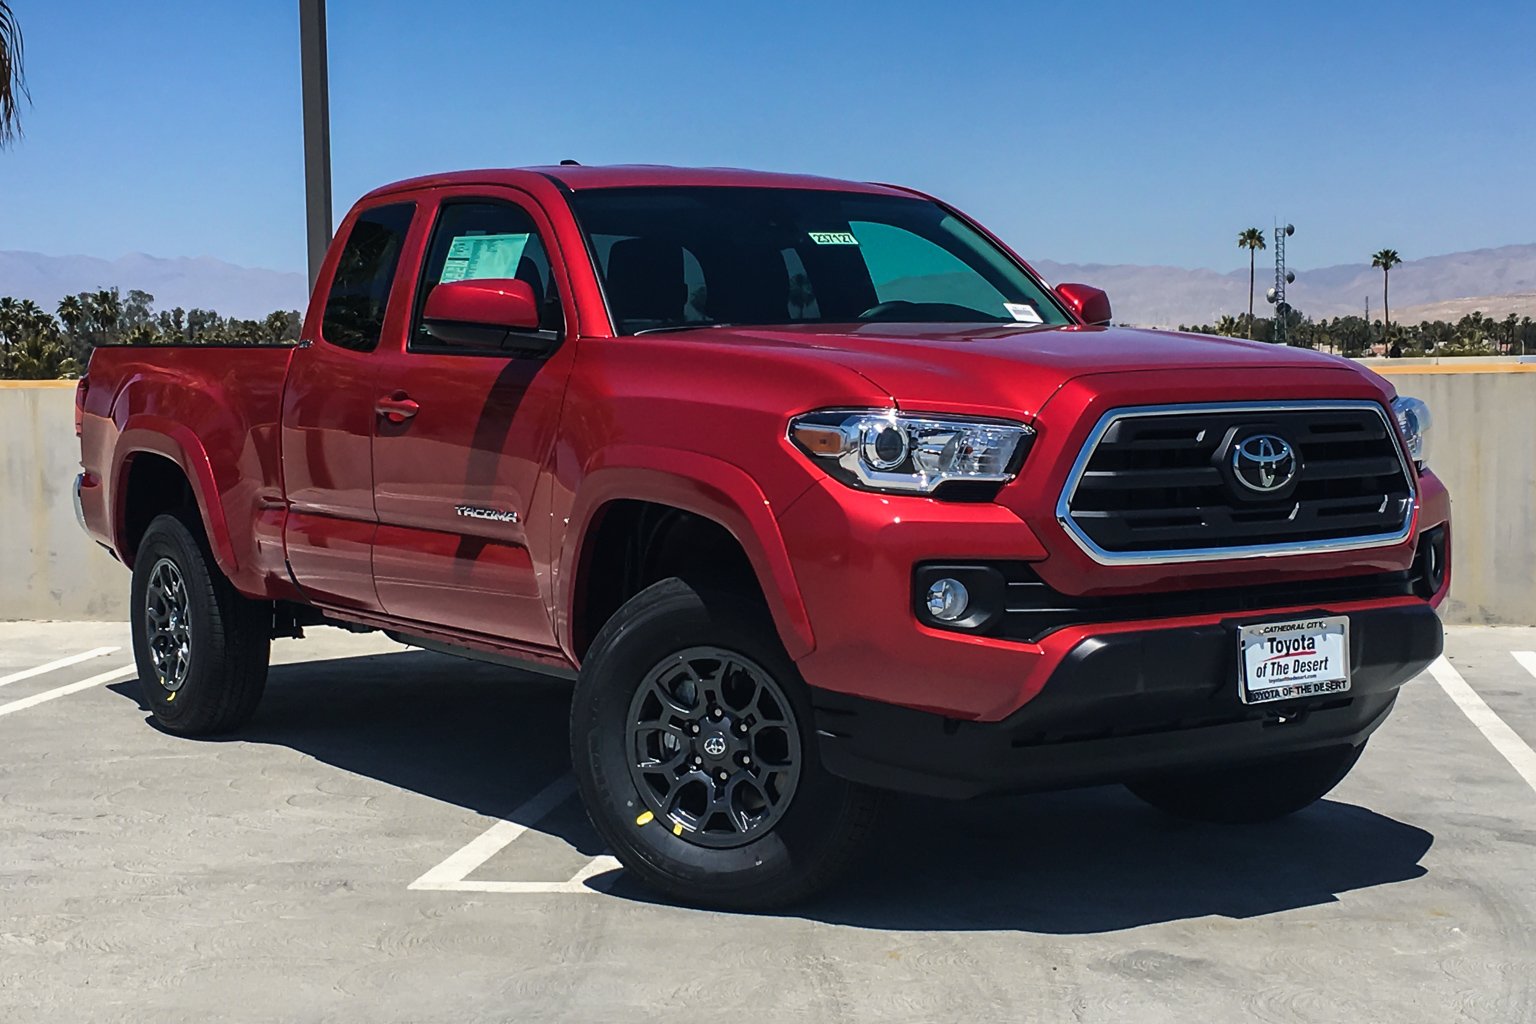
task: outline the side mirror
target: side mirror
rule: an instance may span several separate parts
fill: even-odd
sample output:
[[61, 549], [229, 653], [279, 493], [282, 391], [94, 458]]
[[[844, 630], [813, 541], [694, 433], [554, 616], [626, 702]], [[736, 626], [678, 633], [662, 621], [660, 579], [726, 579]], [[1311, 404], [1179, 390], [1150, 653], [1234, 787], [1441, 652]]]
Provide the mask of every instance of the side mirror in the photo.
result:
[[1108, 325], [1112, 318], [1111, 305], [1107, 294], [1101, 289], [1078, 283], [1063, 283], [1055, 287], [1056, 294], [1083, 323], [1091, 325]]
[[486, 278], [448, 282], [434, 286], [428, 296], [423, 313], [423, 328], [434, 341], [446, 345], [491, 350], [546, 350], [552, 346], [553, 337], [541, 345], [539, 337], [540, 312], [531, 285], [524, 280], [508, 278]]

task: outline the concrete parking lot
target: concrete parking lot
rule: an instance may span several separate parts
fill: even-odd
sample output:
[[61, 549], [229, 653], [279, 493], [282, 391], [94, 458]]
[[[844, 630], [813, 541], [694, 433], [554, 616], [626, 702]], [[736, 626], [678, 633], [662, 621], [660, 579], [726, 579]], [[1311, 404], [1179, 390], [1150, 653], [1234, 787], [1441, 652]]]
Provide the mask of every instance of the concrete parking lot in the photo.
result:
[[934, 1021], [1528, 1021], [1536, 1017], [1536, 654], [1536, 629], [1454, 628], [1446, 661], [1410, 685], [1355, 772], [1327, 801], [1286, 822], [1235, 831], [1169, 821], [1117, 788], [960, 804], [896, 798], [864, 869], [830, 897], [779, 916], [734, 915], [663, 906], [629, 884], [597, 844], [569, 790], [563, 686], [329, 629], [276, 645], [267, 699], [249, 728], [222, 742], [180, 740], [152, 729], [138, 705], [126, 626], [107, 623], [0, 624], [0, 1019], [20, 1021], [600, 1021], [615, 1020]]

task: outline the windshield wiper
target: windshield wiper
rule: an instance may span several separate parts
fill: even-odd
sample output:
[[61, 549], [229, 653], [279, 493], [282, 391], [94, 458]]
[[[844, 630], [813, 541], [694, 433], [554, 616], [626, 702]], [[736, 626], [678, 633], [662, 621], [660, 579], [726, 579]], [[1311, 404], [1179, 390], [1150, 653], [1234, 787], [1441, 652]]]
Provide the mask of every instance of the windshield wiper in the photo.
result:
[[712, 328], [730, 327], [735, 325], [722, 322], [709, 322], [690, 322], [671, 325], [648, 328], [633, 332], [633, 337], [651, 333], [685, 331]]

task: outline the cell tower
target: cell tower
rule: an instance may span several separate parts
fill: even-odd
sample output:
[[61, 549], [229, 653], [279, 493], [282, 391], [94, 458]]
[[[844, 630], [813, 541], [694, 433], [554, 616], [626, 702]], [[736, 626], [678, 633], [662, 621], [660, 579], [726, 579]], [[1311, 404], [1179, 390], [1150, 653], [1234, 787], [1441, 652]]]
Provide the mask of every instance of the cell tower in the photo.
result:
[[1273, 322], [1272, 338], [1275, 343], [1287, 345], [1287, 315], [1289, 311], [1285, 295], [1286, 285], [1295, 281], [1295, 275], [1285, 267], [1285, 239], [1294, 233], [1294, 226], [1287, 222], [1283, 227], [1279, 226], [1274, 227], [1275, 283], [1266, 293], [1266, 299], [1274, 306], [1275, 312]]

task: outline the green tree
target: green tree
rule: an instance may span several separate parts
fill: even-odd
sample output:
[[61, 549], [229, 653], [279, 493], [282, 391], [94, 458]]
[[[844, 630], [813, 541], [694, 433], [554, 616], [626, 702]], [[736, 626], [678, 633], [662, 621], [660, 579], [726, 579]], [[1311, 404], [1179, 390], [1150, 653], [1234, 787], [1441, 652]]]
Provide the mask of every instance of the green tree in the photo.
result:
[[1385, 248], [1372, 255], [1372, 268], [1379, 268], [1383, 270], [1383, 341], [1388, 342], [1391, 328], [1390, 309], [1388, 300], [1389, 270], [1403, 262], [1395, 249]]
[[23, 70], [23, 41], [19, 26], [8, 4], [0, 0], [0, 149], [4, 148], [16, 139], [20, 132], [20, 106], [29, 98]]
[[123, 314], [123, 306], [118, 287], [104, 288], [90, 294], [87, 301], [100, 336], [95, 344], [111, 344], [121, 341], [120, 331]]
[[1249, 338], [1253, 337], [1252, 327], [1254, 316], [1253, 308], [1254, 304], [1255, 275], [1256, 265], [1256, 251], [1266, 248], [1265, 236], [1260, 228], [1248, 228], [1240, 232], [1238, 236], [1238, 247], [1247, 249], [1250, 253], [1250, 282], [1248, 312]]

